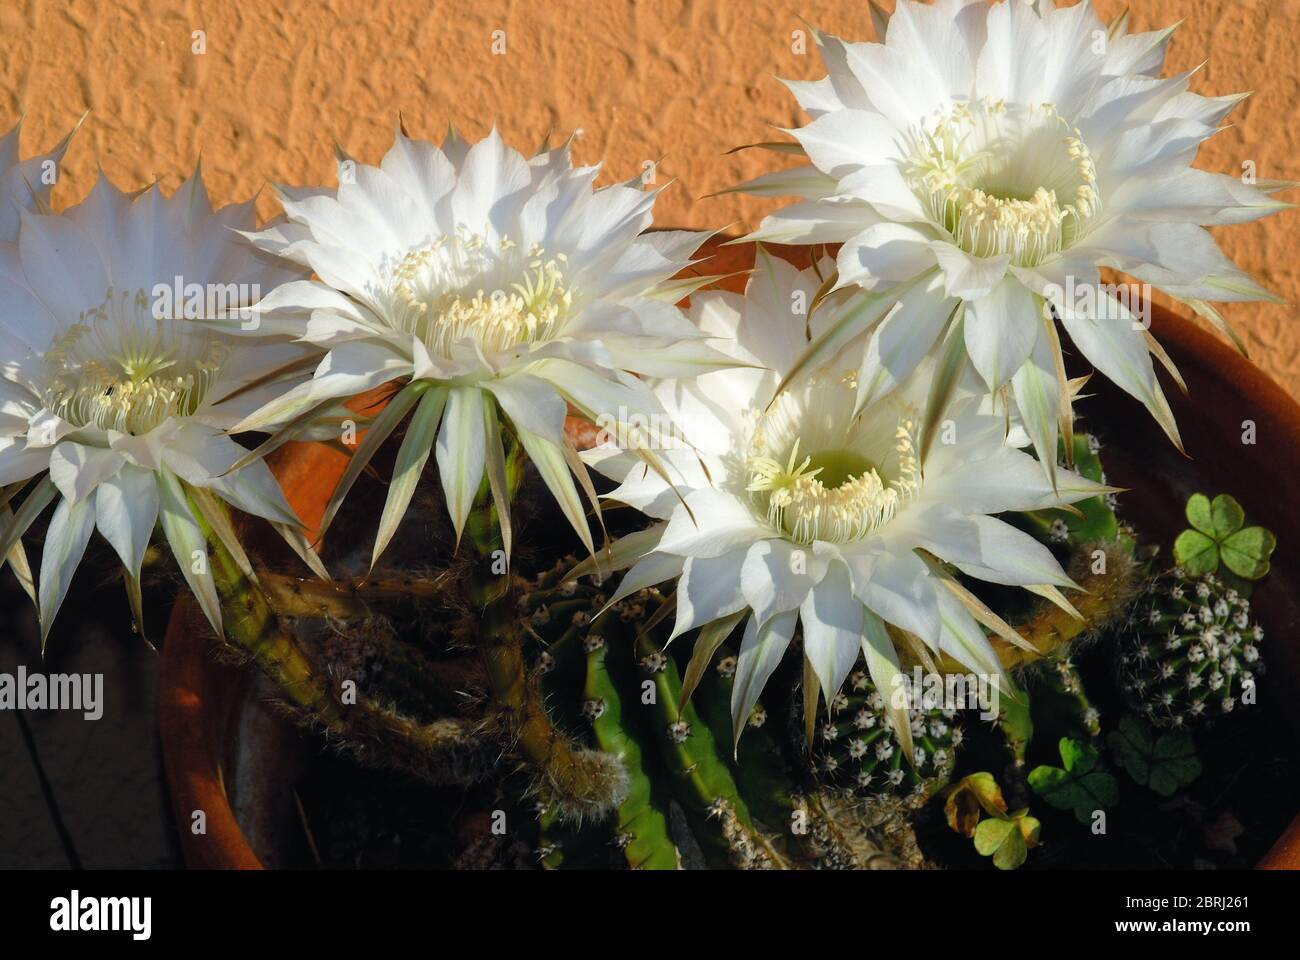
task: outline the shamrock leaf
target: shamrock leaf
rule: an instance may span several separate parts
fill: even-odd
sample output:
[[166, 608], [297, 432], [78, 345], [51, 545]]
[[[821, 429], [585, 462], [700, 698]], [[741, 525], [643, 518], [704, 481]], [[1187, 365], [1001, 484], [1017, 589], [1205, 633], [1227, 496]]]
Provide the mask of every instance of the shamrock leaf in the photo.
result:
[[1188, 529], [1179, 534], [1174, 543], [1174, 554], [1176, 562], [1190, 574], [1198, 576], [1214, 572], [1218, 568], [1220, 559], [1216, 542], [1208, 536], [1196, 530]]
[[968, 837], [973, 836], [980, 820], [981, 810], [994, 818], [1006, 815], [1007, 807], [998, 785], [990, 773], [979, 772], [968, 775], [945, 791], [945, 816], [951, 829]]
[[1195, 780], [1202, 772], [1202, 764], [1196, 755], [1194, 742], [1189, 733], [1174, 731], [1158, 734], [1132, 716], [1127, 716], [1120, 722], [1119, 729], [1109, 735], [1108, 742], [1120, 766], [1138, 783], [1163, 796], [1168, 796]]
[[1061, 738], [1058, 748], [1065, 768], [1038, 766], [1029, 774], [1028, 781], [1031, 788], [1056, 809], [1072, 810], [1079, 821], [1086, 824], [1095, 810], [1115, 805], [1118, 801], [1118, 784], [1111, 774], [1093, 770], [1100, 755], [1091, 744], [1069, 738]]
[[1260, 526], [1252, 526], [1237, 531], [1224, 540], [1219, 547], [1220, 557], [1225, 566], [1236, 575], [1249, 580], [1257, 580], [1268, 574], [1270, 567], [1269, 558], [1278, 543], [1272, 532]]
[[1211, 500], [1199, 492], [1188, 499], [1185, 512], [1192, 529], [1184, 530], [1174, 542], [1175, 561], [1193, 575], [1202, 575], [1215, 572], [1221, 563], [1237, 576], [1250, 580], [1258, 580], [1268, 573], [1270, 566], [1269, 558], [1276, 546], [1276, 538], [1271, 532], [1260, 526], [1244, 527], [1245, 515], [1241, 505], [1230, 495], [1222, 494]]
[[1004, 818], [992, 818], [981, 821], [974, 831], [974, 844], [977, 852], [984, 856], [992, 856], [994, 865], [999, 869], [1006, 870], [1016, 869], [1024, 863], [1027, 856], [1027, 850], [1037, 845], [1041, 826], [1038, 820], [1029, 815], [1026, 808], [1008, 815]]

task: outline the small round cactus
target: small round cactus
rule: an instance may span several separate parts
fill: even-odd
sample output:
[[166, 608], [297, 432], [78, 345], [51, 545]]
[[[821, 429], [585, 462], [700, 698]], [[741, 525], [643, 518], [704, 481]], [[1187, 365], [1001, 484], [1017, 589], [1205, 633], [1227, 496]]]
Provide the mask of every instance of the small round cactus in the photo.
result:
[[1154, 579], [1136, 606], [1120, 664], [1120, 682], [1130, 702], [1156, 726], [1178, 728], [1207, 725], [1220, 717], [1255, 701], [1255, 680], [1264, 670], [1259, 648], [1264, 635], [1261, 627], [1251, 624], [1249, 601], [1213, 574], [1192, 576], [1177, 568]]
[[819, 708], [811, 759], [819, 778], [865, 795], [906, 792], [925, 788], [926, 782], [945, 777], [953, 767], [954, 755], [963, 740], [956, 709], [912, 709], [909, 714], [913, 739], [914, 765], [908, 763], [893, 731], [885, 707], [885, 701], [864, 670], [852, 673], [844, 689], [833, 698], [828, 707]]

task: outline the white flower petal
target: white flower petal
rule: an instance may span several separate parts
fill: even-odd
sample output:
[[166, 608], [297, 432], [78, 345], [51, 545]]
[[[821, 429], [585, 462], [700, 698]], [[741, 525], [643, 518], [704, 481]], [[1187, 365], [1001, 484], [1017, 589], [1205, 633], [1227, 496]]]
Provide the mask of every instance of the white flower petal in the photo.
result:
[[937, 258], [929, 245], [934, 238], [932, 232], [909, 224], [887, 222], [874, 225], [845, 242], [837, 255], [837, 265], [840, 285], [855, 284], [867, 290], [907, 280], [934, 266]]
[[942, 653], [951, 657], [981, 677], [1003, 678], [1001, 664], [983, 629], [955, 596], [948, 589], [940, 589], [937, 593], [938, 604], [941, 611], [941, 630], [936, 648]]
[[436, 443], [436, 458], [448, 509], [459, 541], [482, 479], [486, 460], [484, 409], [478, 389], [471, 387], [451, 388]]
[[1077, 348], [1101, 372], [1122, 389], [1139, 399], [1176, 444], [1181, 445], [1171, 410], [1156, 377], [1141, 325], [1125, 306], [1107, 294], [1095, 315], [1089, 315], [1087, 311], [1069, 308], [1059, 309], [1060, 319]]
[[936, 584], [922, 561], [909, 552], [900, 554], [884, 554], [878, 557], [869, 579], [857, 593], [865, 605], [886, 621], [915, 635], [931, 647], [937, 647], [940, 629], [940, 612], [937, 595]]
[[124, 455], [111, 449], [94, 447], [65, 440], [55, 447], [50, 455], [49, 464], [50, 476], [65, 498], [77, 504], [101, 483], [112, 477], [126, 461]]
[[772, 533], [755, 519], [749, 508], [734, 496], [712, 488], [692, 490], [686, 497], [684, 504], [674, 511], [658, 547], [660, 552], [684, 556], [715, 557], [737, 547], [771, 537]]
[[483, 381], [482, 387], [494, 395], [506, 415], [516, 427], [541, 437], [552, 443], [562, 443], [567, 405], [551, 384], [530, 374], [515, 374], [502, 378]]
[[682, 574], [677, 586], [676, 618], [670, 640], [687, 632], [744, 609], [746, 601], [741, 591], [741, 572], [746, 552], [743, 548], [715, 557], [688, 557], [683, 561]]
[[931, 248], [943, 273], [947, 295], [967, 300], [976, 300], [990, 294], [1004, 279], [1010, 259], [1007, 255], [984, 258], [972, 255], [946, 241], [932, 241]]
[[772, 618], [760, 628], [753, 615], [747, 620], [737, 661], [737, 667], [733, 682], [731, 702], [734, 738], [737, 744], [754, 705], [771, 675], [779, 664], [793, 636], [797, 617], [796, 610]]
[[[635, 563], [622, 578], [618, 588], [610, 598], [606, 606], [612, 606], [628, 596], [647, 588], [682, 575], [686, 561], [679, 557], [655, 553], [650, 553]], [[681, 591], [679, 587], [679, 611], [681, 602]]]
[[42, 645], [43, 649], [55, 617], [65, 597], [72, 577], [83, 555], [95, 522], [95, 498], [91, 497], [74, 504], [65, 499], [60, 499], [48, 527], [40, 566], [38, 594]]
[[1039, 462], [1021, 451], [1006, 446], [982, 458], [951, 466], [927, 476], [925, 494], [927, 501], [949, 500], [971, 513], [993, 514], [1008, 511], [1039, 510], [1107, 493], [1107, 487], [1057, 467], [1055, 491]]
[[910, 376], [940, 337], [952, 313], [954, 302], [943, 297], [940, 280], [937, 276], [929, 284], [921, 283], [907, 291], [894, 309], [868, 337], [863, 363], [858, 378], [858, 408], [862, 409], [878, 401]]
[[159, 501], [158, 485], [153, 472], [127, 465], [97, 487], [94, 498], [96, 525], [100, 532], [116, 551], [127, 573], [137, 578], [158, 517]]
[[996, 391], [1015, 374], [1029, 357], [1040, 335], [1043, 324], [1042, 311], [1034, 297], [1017, 278], [1006, 277], [989, 294], [968, 303], [964, 327], [965, 342], [969, 356], [990, 390]]
[[780, 538], [755, 542], [746, 553], [741, 570], [740, 586], [746, 602], [752, 608], [759, 623], [764, 624], [775, 615], [799, 607], [815, 586], [826, 576], [828, 565], [827, 555], [813, 546], [796, 545]]
[[1057, 454], [1060, 392], [1054, 355], [1047, 333], [1040, 326], [1032, 353], [1015, 372], [1012, 381], [1013, 392], [1024, 429], [1028, 434], [1042, 464], [1047, 467], [1049, 476], [1053, 475]]
[[899, 133], [890, 121], [875, 112], [849, 109], [825, 114], [804, 127], [788, 131], [800, 142], [815, 167], [824, 173], [839, 179], [861, 167], [895, 163], [902, 157], [894, 142]]
[[838, 563], [832, 564], [826, 575], [805, 598], [799, 608], [805, 654], [821, 684], [823, 696], [828, 703], [840, 689], [856, 661], [864, 630], [864, 607], [852, 592], [847, 568]]
[[223, 635], [221, 605], [212, 575], [207, 544], [179, 480], [172, 472], [164, 468], [158, 475], [159, 517], [166, 539], [171, 547], [180, 571], [208, 620], [219, 636]]

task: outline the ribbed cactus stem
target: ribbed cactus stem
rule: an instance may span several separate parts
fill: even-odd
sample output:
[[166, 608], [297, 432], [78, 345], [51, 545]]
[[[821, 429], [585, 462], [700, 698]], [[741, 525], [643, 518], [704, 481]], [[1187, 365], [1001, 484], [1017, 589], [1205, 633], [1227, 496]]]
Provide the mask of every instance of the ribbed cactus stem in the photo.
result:
[[497, 592], [481, 612], [479, 648], [492, 698], [514, 744], [540, 778], [539, 789], [547, 805], [554, 804], [566, 820], [605, 816], [622, 799], [627, 779], [615, 757], [580, 747], [555, 727], [546, 711], [541, 694], [528, 675], [522, 653], [522, 634], [509, 593], [500, 596], [498, 584], [479, 589], [479, 594]]
[[1100, 714], [1088, 697], [1078, 670], [1070, 659], [1066, 658], [1051, 664], [1043, 679], [1044, 685], [1063, 701], [1071, 706], [1073, 715], [1081, 731], [1091, 736], [1097, 736], [1101, 733]]
[[433, 783], [472, 781], [487, 772], [496, 753], [495, 739], [488, 730], [471, 728], [455, 720], [422, 723], [359, 695], [355, 704], [344, 704], [328, 680], [316, 667], [293, 633], [285, 627], [261, 590], [253, 584], [208, 524], [196, 512], [196, 518], [207, 539], [211, 573], [221, 598], [225, 641], [237, 651], [250, 659], [276, 686], [289, 715], [300, 724], [323, 728], [328, 738], [370, 765], [401, 768]]
[[638, 633], [635, 642], [635, 652], [643, 670], [651, 676], [655, 685], [654, 712], [661, 754], [674, 779], [675, 791], [690, 815], [715, 825], [732, 865], [744, 869], [789, 869], [789, 863], [770, 838], [756, 827], [724, 758], [709, 729], [690, 702], [681, 707], [681, 681], [674, 661], [662, 652], [647, 633]]
[[[542, 694], [527, 669], [523, 652], [524, 627], [519, 617], [512, 574], [494, 572], [494, 564], [503, 546], [497, 515], [486, 479], [481, 487], [465, 527], [464, 540], [478, 555], [462, 585], [478, 634], [478, 647], [491, 697], [508, 737], [539, 777], [536, 787], [546, 805], [553, 806], [562, 819], [573, 821], [604, 817], [624, 798], [628, 779], [616, 757], [582, 747], [556, 728], [546, 710]], [[521, 445], [513, 444], [506, 458], [506, 494], [512, 501], [523, 479], [525, 461]]]
[[311, 715], [316, 721], [330, 729], [341, 729], [344, 723], [340, 705], [317, 673], [309, 657], [289, 631], [284, 629], [266, 597], [249, 579], [212, 529], [196, 511], [196, 518], [207, 539], [211, 573], [222, 603], [222, 620], [226, 641], [251, 659], [264, 674], [274, 682], [288, 705]]
[[1131, 704], [1142, 712], [1153, 725], [1164, 727], [1204, 726], [1254, 701], [1256, 677], [1265, 670], [1259, 647], [1264, 635], [1262, 629], [1250, 620], [1250, 601], [1215, 575], [1192, 577], [1175, 570], [1154, 579], [1137, 607], [1120, 657], [1120, 683]]
[[456, 596], [454, 575], [449, 570], [435, 579], [421, 579], [412, 577], [350, 578], [340, 580], [324, 581], [268, 572], [258, 574], [261, 585], [278, 613], [284, 616], [353, 618], [369, 615], [376, 606], [414, 601], [451, 600]]

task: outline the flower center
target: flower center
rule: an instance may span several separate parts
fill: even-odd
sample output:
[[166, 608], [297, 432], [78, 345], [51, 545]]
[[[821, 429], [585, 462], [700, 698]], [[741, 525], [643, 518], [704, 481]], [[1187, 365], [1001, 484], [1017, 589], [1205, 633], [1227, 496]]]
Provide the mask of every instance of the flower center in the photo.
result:
[[915, 456], [912, 421], [903, 419], [898, 426], [892, 452], [896, 459], [895, 478], [886, 481], [879, 466], [855, 449], [828, 449], [800, 458], [800, 438], [796, 438], [785, 460], [757, 453], [748, 460], [749, 483], [746, 490], [765, 498], [768, 521], [796, 542], [809, 543], [815, 540], [840, 543], [861, 539], [882, 528], [919, 489], [920, 471]]
[[145, 434], [172, 417], [193, 415], [218, 375], [227, 349], [201, 328], [182, 319], [155, 316], [145, 292], [114, 291], [110, 288], [102, 305], [81, 314], [79, 321], [53, 341], [45, 356], [48, 378], [42, 394], [46, 408], [76, 428], [88, 427], [136, 435]]
[[513, 243], [504, 237], [496, 250], [490, 249], [481, 236], [464, 233], [454, 237], [446, 236], [406, 254], [393, 272], [392, 314], [394, 326], [419, 338], [432, 355], [451, 359], [453, 346], [468, 340], [490, 355], [523, 344], [542, 342], [555, 337], [572, 311], [573, 293], [565, 281], [566, 256], [560, 253], [548, 258], [542, 248], [534, 246], [524, 258]]
[[908, 183], [934, 221], [942, 225], [961, 249], [977, 257], [1009, 256], [1014, 265], [1030, 267], [1071, 246], [1102, 212], [1095, 167], [1077, 129], [1071, 129], [1050, 104], [1014, 108], [1002, 102], [981, 101], [957, 105], [930, 128], [918, 127], [910, 134], [903, 171]]

